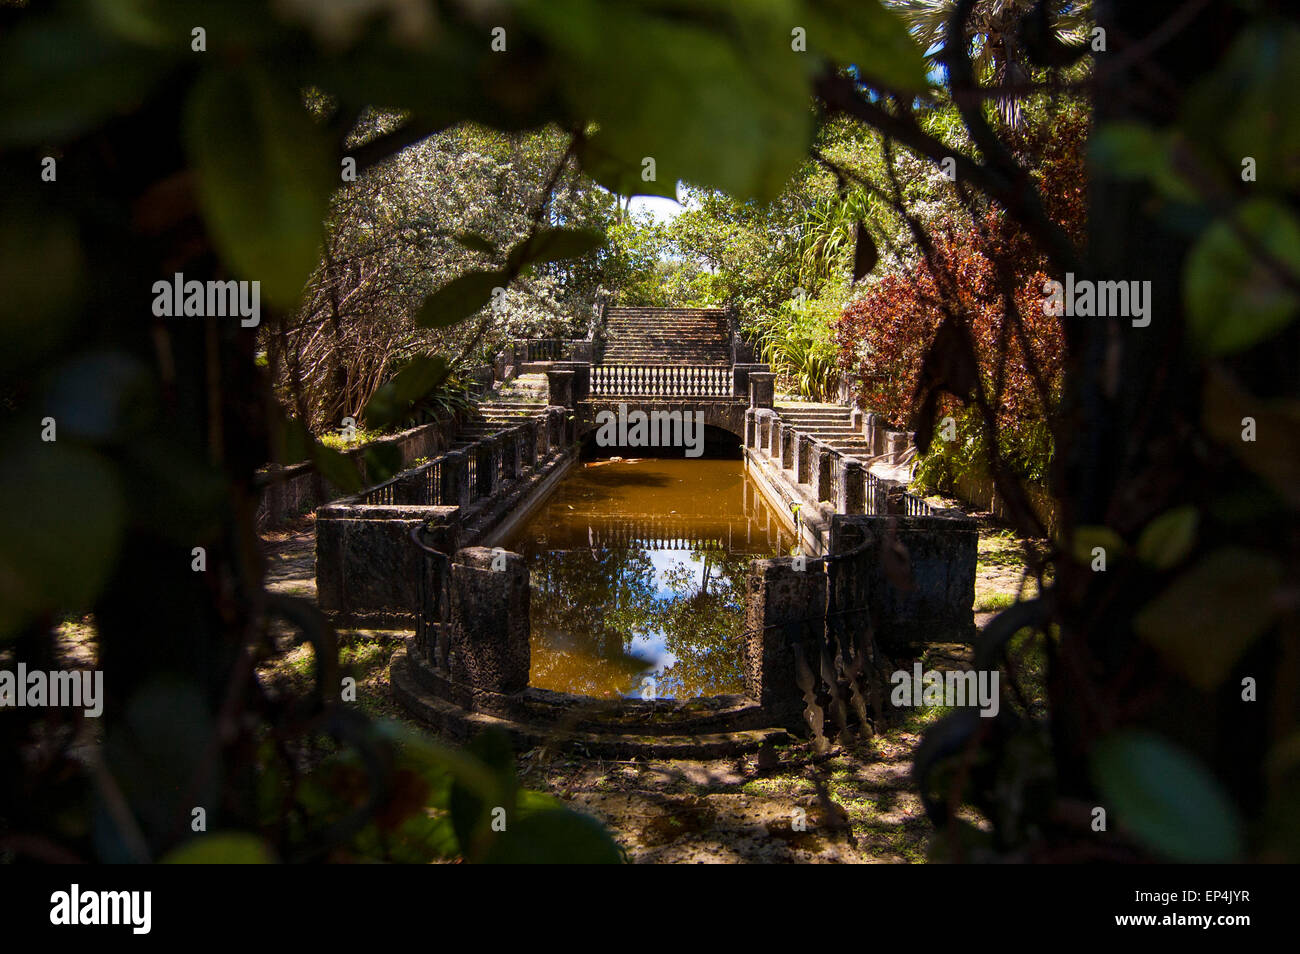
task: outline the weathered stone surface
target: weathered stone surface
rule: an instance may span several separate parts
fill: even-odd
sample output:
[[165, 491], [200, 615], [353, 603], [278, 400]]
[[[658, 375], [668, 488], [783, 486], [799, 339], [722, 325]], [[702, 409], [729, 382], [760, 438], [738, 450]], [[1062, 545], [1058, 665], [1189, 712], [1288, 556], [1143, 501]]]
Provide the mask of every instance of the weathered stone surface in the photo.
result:
[[780, 430], [780, 443], [779, 448], [781, 465], [783, 469], [793, 469], [795, 464], [795, 445], [797, 434], [794, 424], [782, 423]]
[[772, 717], [786, 725], [799, 724], [803, 703], [796, 676], [796, 652], [806, 652], [805, 643], [815, 643], [824, 627], [826, 584], [823, 560], [805, 557], [804, 570], [795, 569], [794, 557], [752, 561], [747, 580], [745, 675], [747, 694], [759, 702]]
[[764, 455], [768, 454], [770, 448], [771, 432], [778, 420], [774, 411], [763, 409], [754, 409], [756, 424], [756, 450]]
[[530, 595], [528, 570], [522, 556], [496, 548], [472, 547], [459, 550], [451, 566], [450, 597], [449, 672], [453, 681], [476, 690], [507, 694], [521, 692], [527, 687], [530, 661], [529, 630]]
[[902, 463], [903, 458], [911, 443], [910, 435], [905, 432], [890, 431], [888, 435], [888, 446], [889, 462], [895, 464]]
[[750, 371], [748, 375], [749, 385], [749, 400], [750, 406], [759, 409], [772, 409], [774, 405], [774, 386], [775, 374], [771, 372], [755, 371]]
[[467, 452], [456, 450], [447, 453], [441, 466], [442, 492], [442, 500], [450, 505], [463, 507], [468, 505], [470, 492], [469, 479], [469, 462]]
[[750, 403], [750, 373], [769, 373], [769, 366], [765, 364], [737, 362], [733, 364], [733, 397], [747, 403]]
[[597, 417], [603, 410], [618, 415], [620, 405], [626, 405], [628, 413], [639, 410], [651, 415], [657, 411], [689, 413], [702, 417], [705, 425], [723, 430], [743, 441], [745, 433], [745, 405], [731, 399], [710, 399], [634, 397], [630, 398], [590, 398], [579, 402], [574, 417], [574, 439], [579, 439], [597, 429]]
[[574, 370], [554, 366], [547, 372], [548, 386], [548, 405], [569, 408], [574, 407]]
[[417, 575], [420, 571], [422, 555], [410, 538], [411, 530], [432, 518], [454, 522], [455, 508], [441, 507], [342, 505], [334, 504], [320, 509], [316, 524], [316, 566], [318, 599], [321, 610], [341, 620], [359, 623], [413, 620], [417, 607]]
[[795, 449], [795, 477], [797, 482], [805, 485], [812, 483], [814, 466], [814, 440], [810, 435], [799, 433], [797, 437]]
[[781, 457], [781, 438], [782, 424], [778, 415], [774, 413], [768, 429], [768, 442], [764, 449], [768, 457], [779, 464]]
[[[832, 553], [855, 548], [862, 538], [859, 530], [865, 530], [869, 538], [862, 553], [840, 564], [850, 575], [845, 603], [869, 606], [875, 626], [877, 642], [886, 653], [902, 652], [920, 643], [970, 641], [975, 633], [973, 611], [978, 532], [976, 522], [963, 516], [836, 516], [832, 520]], [[902, 586], [896, 578], [902, 574], [910, 583]]]
[[843, 457], [840, 462], [839, 498], [836, 502], [836, 509], [843, 514], [863, 514], [865, 507], [865, 487], [866, 471], [860, 461], [851, 457]]
[[838, 463], [838, 454], [828, 445], [818, 442], [816, 446], [816, 475], [815, 494], [818, 501], [833, 502], [833, 469]]

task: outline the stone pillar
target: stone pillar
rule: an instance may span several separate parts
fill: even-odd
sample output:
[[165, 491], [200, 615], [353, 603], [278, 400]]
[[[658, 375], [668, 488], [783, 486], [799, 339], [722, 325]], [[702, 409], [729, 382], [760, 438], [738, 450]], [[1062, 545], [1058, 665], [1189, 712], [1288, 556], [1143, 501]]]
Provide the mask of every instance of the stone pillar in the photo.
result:
[[861, 432], [863, 425], [863, 413], [858, 407], [852, 407], [850, 414], [850, 427], [856, 432]]
[[419, 471], [399, 476], [394, 483], [394, 503], [405, 505], [427, 505], [433, 502], [427, 499], [427, 479], [424, 471]]
[[909, 444], [909, 435], [905, 432], [895, 432], [891, 431], [888, 435], [888, 447], [889, 461], [893, 464], [900, 464]]
[[869, 447], [874, 447], [874, 436], [878, 423], [878, 417], [873, 413], [869, 412], [864, 415], [862, 430], [865, 441]]
[[553, 453], [565, 447], [566, 409], [561, 407], [548, 408], [548, 437], [549, 451]]
[[774, 413], [769, 428], [769, 438], [766, 450], [768, 457], [779, 463], [781, 455], [781, 431], [782, 423], [778, 415]]
[[733, 397], [748, 401], [750, 397], [750, 374], [756, 372], [768, 372], [768, 366], [764, 364], [737, 362], [733, 364]]
[[833, 449], [825, 445], [819, 445], [817, 449], [816, 472], [816, 499], [833, 503], [833, 469], [837, 464], [837, 455]]
[[574, 371], [566, 368], [559, 368], [554, 366], [547, 371], [548, 385], [548, 405], [559, 407], [570, 408], [574, 407]]
[[448, 506], [467, 506], [470, 498], [468, 454], [462, 450], [451, 450], [445, 455], [441, 465], [441, 477], [440, 504]]
[[770, 440], [770, 431], [774, 415], [770, 410], [754, 409], [756, 424], [756, 442], [755, 451], [762, 453], [767, 453]]
[[749, 394], [750, 406], [754, 408], [772, 409], [774, 405], [774, 384], [775, 374], [771, 372], [750, 371], [748, 375], [749, 383]]
[[794, 447], [796, 436], [795, 427], [791, 424], [781, 424], [780, 429], [779, 458], [781, 467], [785, 469], [793, 469], [795, 462], [794, 457], [795, 451]]
[[813, 674], [818, 671], [817, 654], [809, 654], [820, 638], [825, 614], [826, 580], [823, 561], [804, 557], [804, 569], [796, 569], [792, 557], [751, 561], [747, 583], [746, 638], [744, 649], [746, 694], [760, 703], [768, 714], [790, 727], [799, 724], [804, 704], [797, 680], [796, 653], [803, 653], [805, 662]]
[[745, 447], [751, 449], [756, 448], [757, 434], [757, 424], [756, 413], [753, 408], [748, 408], [745, 413], [744, 437], [743, 442]]
[[520, 693], [527, 687], [530, 663], [529, 625], [530, 599], [528, 570], [522, 556], [497, 548], [472, 547], [458, 551], [451, 566], [450, 603], [449, 675], [453, 682], [476, 689], [505, 694]]
[[[556, 361], [552, 366], [551, 371], [565, 371], [572, 372], [572, 385], [570, 393], [574, 402], [590, 397], [591, 367], [589, 362], [571, 361]], [[549, 403], [558, 403], [554, 400]]]
[[841, 464], [839, 499], [835, 502], [837, 511], [846, 514], [863, 514], [865, 506], [865, 470], [861, 462], [854, 458], [844, 457]]
[[885, 432], [883, 427], [877, 422], [876, 426], [872, 427], [870, 435], [867, 442], [870, 449], [871, 456], [876, 457], [880, 457], [884, 452], [883, 447], [885, 440]]
[[813, 438], [805, 434], [799, 434], [797, 442], [795, 475], [797, 483], [808, 485], [813, 483], [814, 449]]
[[571, 363], [574, 373], [574, 385], [573, 394], [575, 401], [590, 398], [591, 380], [591, 364], [577, 361]]
[[522, 440], [522, 466], [530, 471], [536, 468], [538, 460], [538, 423], [536, 419], [530, 418], [521, 426]]

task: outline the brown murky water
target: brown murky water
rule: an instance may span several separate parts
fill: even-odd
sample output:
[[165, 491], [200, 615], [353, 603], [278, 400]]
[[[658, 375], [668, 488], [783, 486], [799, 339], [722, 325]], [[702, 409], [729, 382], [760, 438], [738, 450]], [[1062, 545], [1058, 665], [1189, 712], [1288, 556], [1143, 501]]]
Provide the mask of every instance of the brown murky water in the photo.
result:
[[705, 459], [612, 459], [580, 464], [505, 546], [526, 558], [532, 581], [530, 683], [536, 687], [602, 697], [614, 695], [681, 699], [742, 691], [741, 642], [745, 580], [750, 559], [791, 552], [793, 539], [743, 472], [742, 461]]

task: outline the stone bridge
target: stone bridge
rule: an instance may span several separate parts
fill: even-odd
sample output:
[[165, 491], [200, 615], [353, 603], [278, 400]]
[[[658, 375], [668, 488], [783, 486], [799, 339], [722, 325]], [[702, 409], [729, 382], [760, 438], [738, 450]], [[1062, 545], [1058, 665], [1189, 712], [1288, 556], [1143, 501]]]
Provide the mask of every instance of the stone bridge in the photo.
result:
[[[758, 385], [760, 406], [771, 407], [773, 377], [767, 365], [753, 362], [753, 349], [740, 335], [734, 311], [723, 309], [608, 308], [601, 327], [593, 342], [517, 342], [511, 351], [518, 368], [546, 373], [549, 404], [573, 411], [574, 435], [579, 440], [596, 428], [600, 412], [689, 413], [743, 441], [746, 410], [755, 398], [750, 392], [751, 380]], [[536, 360], [545, 354], [550, 360]]]

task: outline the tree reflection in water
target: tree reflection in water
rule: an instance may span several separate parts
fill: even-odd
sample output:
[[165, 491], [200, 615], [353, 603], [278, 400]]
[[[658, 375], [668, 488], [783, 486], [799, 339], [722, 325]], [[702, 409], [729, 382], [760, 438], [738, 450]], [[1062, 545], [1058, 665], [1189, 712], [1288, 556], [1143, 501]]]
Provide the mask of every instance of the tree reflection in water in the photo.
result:
[[532, 686], [594, 696], [643, 695], [651, 686], [659, 699], [742, 692], [742, 641], [745, 582], [750, 559], [789, 552], [794, 541], [744, 475], [742, 461], [647, 459], [596, 461], [577, 468], [507, 545], [527, 559], [532, 582]]

